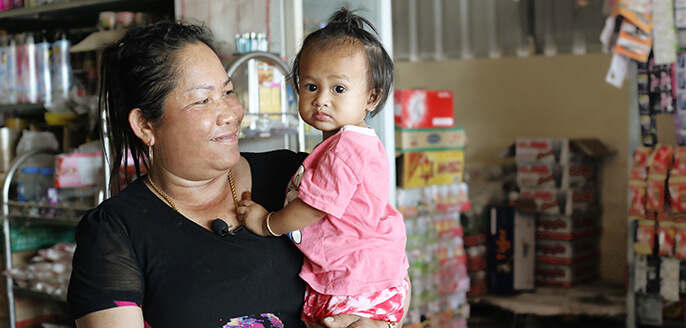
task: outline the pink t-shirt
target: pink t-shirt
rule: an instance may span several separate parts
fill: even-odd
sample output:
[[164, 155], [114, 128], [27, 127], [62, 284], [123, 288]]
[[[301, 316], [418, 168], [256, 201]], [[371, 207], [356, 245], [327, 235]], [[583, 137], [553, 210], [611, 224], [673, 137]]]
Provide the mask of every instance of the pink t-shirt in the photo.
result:
[[297, 196], [307, 204], [327, 214], [324, 218], [301, 230], [292, 232], [290, 236], [306, 257], [300, 275], [316, 292], [331, 295], [358, 295], [400, 285], [407, 273], [408, 263], [405, 253], [406, 234], [402, 216], [389, 202], [389, 168], [385, 151], [373, 129], [354, 126], [346, 126], [338, 133], [319, 144], [303, 163], [289, 185], [288, 203]]

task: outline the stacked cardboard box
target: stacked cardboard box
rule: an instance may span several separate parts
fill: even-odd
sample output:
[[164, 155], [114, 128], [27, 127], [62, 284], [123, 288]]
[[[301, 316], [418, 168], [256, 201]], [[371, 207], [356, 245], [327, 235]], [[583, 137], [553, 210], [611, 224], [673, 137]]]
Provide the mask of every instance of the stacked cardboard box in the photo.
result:
[[407, 253], [410, 264], [409, 274], [412, 281], [412, 299], [405, 325], [465, 327], [469, 312], [466, 295], [469, 285], [460, 219], [460, 213], [468, 208], [467, 187], [462, 181], [464, 166], [463, 148], [466, 140], [464, 129], [454, 126], [452, 93], [448, 91], [399, 90], [395, 92], [396, 136], [396, 160], [398, 189], [397, 204], [405, 219], [408, 239]]
[[515, 157], [517, 164], [517, 173], [516, 180], [520, 191], [517, 205], [536, 216], [536, 257], [535, 280], [537, 285], [568, 287], [595, 279], [599, 274], [598, 260], [601, 211], [600, 205], [598, 171], [601, 158], [609, 154], [609, 150], [598, 140], [590, 139], [579, 140], [569, 139], [540, 139], [520, 138], [515, 142]]

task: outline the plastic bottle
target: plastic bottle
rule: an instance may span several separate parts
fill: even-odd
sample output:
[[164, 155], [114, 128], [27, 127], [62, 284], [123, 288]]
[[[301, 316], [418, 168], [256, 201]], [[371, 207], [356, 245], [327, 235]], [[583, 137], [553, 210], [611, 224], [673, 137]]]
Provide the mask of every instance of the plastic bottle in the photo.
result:
[[37, 103], [39, 100], [39, 94], [38, 89], [39, 89], [37, 77], [38, 77], [37, 68], [37, 50], [33, 35], [29, 32], [25, 38], [21, 61], [22, 65], [21, 72], [22, 70], [22, 75], [24, 91], [24, 101], [31, 103]]
[[51, 104], [52, 98], [52, 83], [50, 59], [50, 50], [51, 44], [45, 40], [44, 36], [43, 40], [37, 44], [37, 73], [39, 100], [48, 105]]
[[36, 202], [37, 191], [39, 182], [39, 167], [22, 167], [17, 177], [17, 184], [18, 202]]
[[[9, 47], [7, 37], [8, 36], [4, 35], [0, 37], [0, 104], [7, 104], [9, 100], [8, 97], [8, 89], [7, 85], [9, 77], [8, 76], [8, 55]], [[0, 10], [2, 10], [2, 4], [3, 0], [0, 0]]]
[[18, 64], [17, 57], [17, 50], [16, 41], [11, 37], [7, 51], [7, 73], [8, 77], [6, 86], [8, 98], [7, 102], [10, 104], [17, 104], [18, 100], [17, 89]]
[[70, 44], [65, 35], [62, 35], [61, 39], [55, 41], [52, 46], [53, 52], [53, 70], [52, 74], [53, 82], [52, 89], [54, 98], [69, 99], [69, 92], [71, 85], [71, 67], [69, 54]]
[[54, 177], [55, 169], [53, 168], [39, 168], [39, 180], [38, 187], [37, 200], [42, 203], [48, 203], [48, 189], [55, 186], [54, 179], [55, 181], [55, 175]]

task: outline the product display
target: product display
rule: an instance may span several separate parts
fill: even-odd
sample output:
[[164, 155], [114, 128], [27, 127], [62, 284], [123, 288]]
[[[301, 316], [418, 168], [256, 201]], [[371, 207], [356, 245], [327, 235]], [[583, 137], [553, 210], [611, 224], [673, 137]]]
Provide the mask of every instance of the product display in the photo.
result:
[[514, 154], [517, 165], [516, 181], [519, 189], [515, 206], [535, 215], [535, 267], [536, 286], [550, 286], [569, 287], [590, 281], [599, 277], [599, 238], [602, 231], [601, 220], [602, 209], [600, 205], [599, 178], [595, 173], [599, 170], [602, 158], [612, 153], [601, 141], [592, 139], [577, 140], [573, 139], [521, 138], [514, 143]]
[[396, 90], [395, 95], [396, 152], [397, 208], [404, 217], [407, 237], [406, 253], [410, 266], [408, 273], [412, 282], [412, 296], [404, 326], [417, 327], [428, 325], [442, 327], [466, 328], [469, 315], [469, 306], [466, 293], [470, 290], [470, 277], [467, 271], [467, 255], [465, 251], [461, 214], [471, 209], [467, 185], [463, 182], [465, 134], [463, 127], [454, 127], [452, 93], [448, 91], [432, 90]]

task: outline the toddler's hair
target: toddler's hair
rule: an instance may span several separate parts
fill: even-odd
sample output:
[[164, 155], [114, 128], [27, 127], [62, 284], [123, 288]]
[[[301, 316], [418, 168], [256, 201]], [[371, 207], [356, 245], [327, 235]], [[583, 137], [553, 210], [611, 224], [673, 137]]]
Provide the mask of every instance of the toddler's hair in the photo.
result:
[[[378, 33], [374, 26], [366, 19], [356, 14], [356, 10], [352, 10], [346, 6], [333, 13], [327, 22], [326, 26], [310, 34], [306, 37], [300, 50], [294, 59], [291, 77], [296, 91], [299, 92], [299, 66], [301, 56], [305, 50], [316, 45], [316, 50], [320, 52], [326, 52], [346, 44], [354, 46], [366, 54], [368, 75], [367, 84], [374, 94], [378, 101], [376, 108], [369, 114], [372, 118], [382, 109], [391, 91], [394, 81], [394, 64], [392, 59], [385, 50], [381, 42], [377, 39]], [[364, 29], [364, 25], [368, 26], [375, 34], [369, 32]]]

